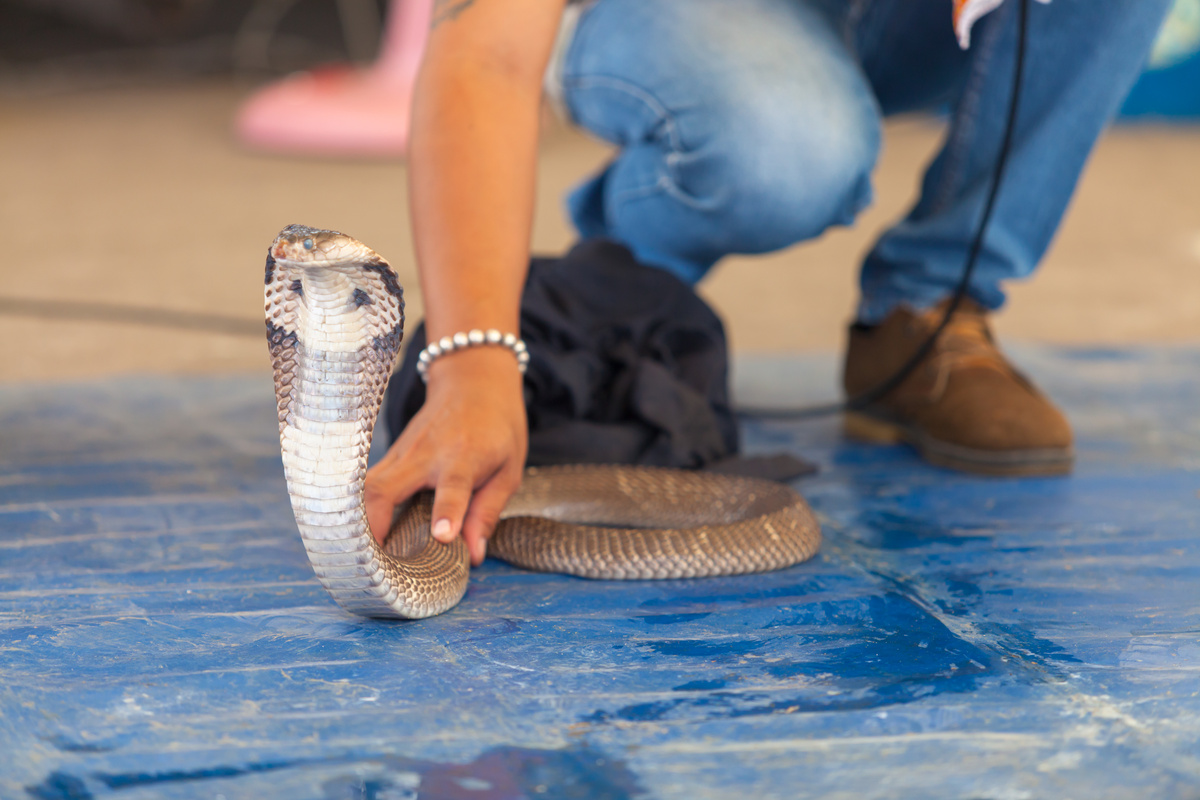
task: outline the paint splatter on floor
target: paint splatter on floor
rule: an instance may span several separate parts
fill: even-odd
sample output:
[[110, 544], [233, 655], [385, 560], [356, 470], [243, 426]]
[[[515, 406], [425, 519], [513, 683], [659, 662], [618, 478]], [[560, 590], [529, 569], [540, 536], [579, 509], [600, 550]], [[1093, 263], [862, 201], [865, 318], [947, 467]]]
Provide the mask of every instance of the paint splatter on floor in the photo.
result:
[[[804, 424], [746, 421], [746, 442], [753, 451], [789, 450], [821, 463], [822, 473], [799, 484], [822, 518], [827, 541], [818, 559], [783, 572], [742, 578], [623, 584], [526, 573], [494, 562], [475, 572], [465, 602], [441, 618], [411, 623], [370, 622], [341, 613], [314, 581], [295, 530], [283, 485], [268, 378], [144, 379], [57, 386], [0, 386], [0, 753], [0, 797], [77, 798], [509, 798], [1061, 798], [1194, 797], [1200, 776], [1200, 453], [1200, 351], [1023, 351], [1019, 358], [1066, 407], [1079, 433], [1079, 468], [1071, 478], [1002, 480], [968, 477], [922, 465], [906, 448], [866, 447], [840, 441], [835, 420]], [[825, 360], [796, 359], [799, 374], [827, 375]]]

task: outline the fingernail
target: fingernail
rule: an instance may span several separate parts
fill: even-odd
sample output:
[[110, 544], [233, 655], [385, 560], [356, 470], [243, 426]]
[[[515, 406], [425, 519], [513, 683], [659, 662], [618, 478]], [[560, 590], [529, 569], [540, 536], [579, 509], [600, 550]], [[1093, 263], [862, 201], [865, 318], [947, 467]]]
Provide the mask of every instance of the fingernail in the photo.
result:
[[440, 541], [447, 542], [450, 540], [452, 526], [450, 520], [444, 518], [439, 520], [432, 526], [432, 535]]

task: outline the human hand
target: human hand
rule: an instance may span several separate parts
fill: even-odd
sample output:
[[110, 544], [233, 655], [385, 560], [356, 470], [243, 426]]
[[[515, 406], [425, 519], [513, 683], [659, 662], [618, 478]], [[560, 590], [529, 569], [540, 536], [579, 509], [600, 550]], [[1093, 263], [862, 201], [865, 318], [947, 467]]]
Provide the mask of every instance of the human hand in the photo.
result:
[[365, 474], [364, 492], [368, 524], [377, 541], [382, 543], [390, 530], [395, 506], [421, 489], [435, 489], [431, 532], [439, 541], [450, 542], [462, 532], [473, 565], [480, 566], [486, 554], [486, 541], [492, 534], [504, 507], [519, 485], [527, 450], [527, 428], [521, 379], [511, 352], [499, 347], [477, 347], [456, 352], [429, 365], [426, 401], [382, 460]]

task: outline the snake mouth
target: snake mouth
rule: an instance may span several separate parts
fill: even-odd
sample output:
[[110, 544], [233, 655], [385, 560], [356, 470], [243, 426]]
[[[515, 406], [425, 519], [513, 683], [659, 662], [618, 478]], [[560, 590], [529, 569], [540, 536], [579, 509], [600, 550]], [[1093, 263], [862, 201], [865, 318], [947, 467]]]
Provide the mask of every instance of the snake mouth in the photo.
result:
[[272, 247], [271, 256], [276, 262], [288, 268], [310, 271], [336, 269], [340, 267], [347, 267], [345, 258], [322, 258], [316, 255], [308, 254], [301, 256], [291, 252], [287, 245]]

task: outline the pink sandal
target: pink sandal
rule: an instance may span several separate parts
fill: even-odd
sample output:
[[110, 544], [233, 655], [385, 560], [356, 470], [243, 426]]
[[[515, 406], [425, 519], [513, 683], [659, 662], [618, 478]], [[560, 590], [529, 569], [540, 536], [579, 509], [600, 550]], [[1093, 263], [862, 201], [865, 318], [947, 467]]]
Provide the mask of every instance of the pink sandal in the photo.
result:
[[242, 105], [235, 123], [235, 133], [242, 143], [259, 150], [299, 154], [374, 157], [403, 157], [407, 147], [413, 88], [431, 21], [432, 0], [391, 0], [382, 51], [375, 64], [366, 69], [350, 66], [328, 66], [289, 76], [260, 89]]

